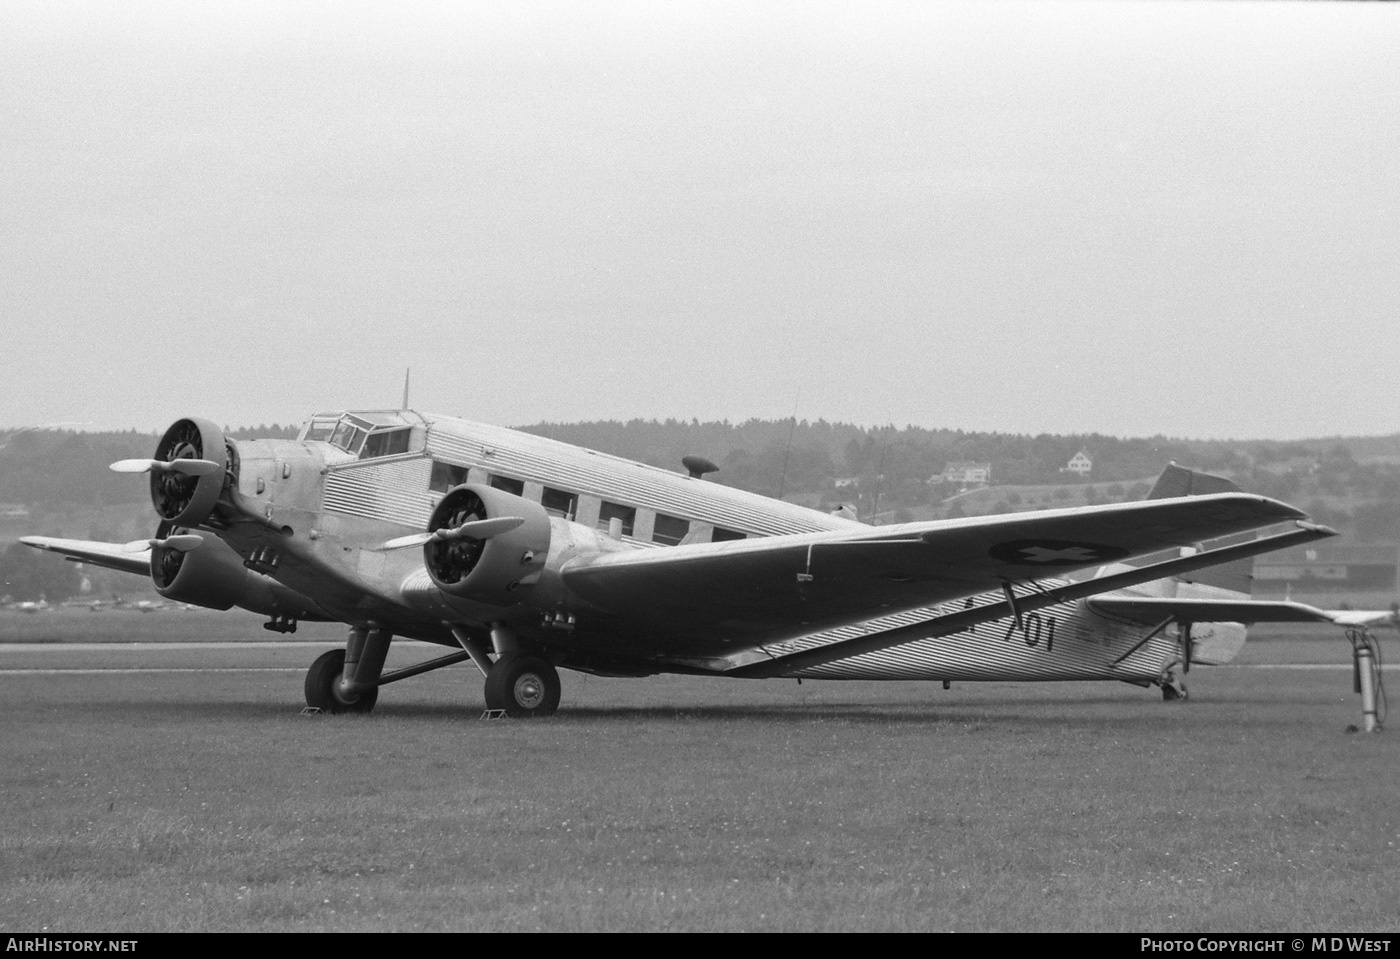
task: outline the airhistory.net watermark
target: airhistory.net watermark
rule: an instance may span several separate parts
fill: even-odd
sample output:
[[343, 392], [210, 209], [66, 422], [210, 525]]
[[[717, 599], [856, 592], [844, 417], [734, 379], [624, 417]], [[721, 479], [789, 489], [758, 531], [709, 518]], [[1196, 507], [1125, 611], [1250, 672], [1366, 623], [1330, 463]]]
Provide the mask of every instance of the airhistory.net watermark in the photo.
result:
[[137, 940], [86, 938], [57, 938], [42, 936], [32, 937], [7, 937], [5, 952], [136, 952]]

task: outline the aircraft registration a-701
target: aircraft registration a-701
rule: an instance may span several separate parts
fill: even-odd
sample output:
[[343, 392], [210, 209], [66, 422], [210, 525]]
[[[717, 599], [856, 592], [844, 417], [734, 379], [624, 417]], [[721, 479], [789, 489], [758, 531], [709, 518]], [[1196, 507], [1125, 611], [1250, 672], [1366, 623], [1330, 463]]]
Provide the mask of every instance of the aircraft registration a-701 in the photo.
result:
[[[559, 667], [614, 677], [670, 673], [751, 678], [982, 680], [1121, 680], [1181, 695], [1180, 672], [1197, 662], [1226, 662], [1244, 642], [1243, 622], [1331, 617], [1307, 606], [1248, 601], [1250, 556], [1334, 534], [1285, 503], [1242, 492], [1222, 478], [1168, 466], [1147, 501], [876, 527], [704, 480], [713, 465], [689, 456], [687, 476], [513, 430], [447, 417], [397, 410], [315, 414], [295, 440], [230, 440], [207, 419], [180, 419], [161, 438], [153, 459], [113, 463], [117, 471], [150, 473], [150, 493], [161, 521], [153, 540], [124, 545], [33, 536], [23, 542], [82, 561], [148, 575], [167, 599], [219, 609], [237, 606], [270, 616], [265, 628], [289, 633], [300, 620], [348, 623], [348, 643], [317, 658], [305, 678], [306, 703], [327, 712], [368, 712], [387, 683], [470, 659], [484, 675], [486, 707], [514, 716], [549, 716], [560, 702]], [[386, 654], [395, 635], [450, 646], [454, 652], [406, 668], [385, 672]]]

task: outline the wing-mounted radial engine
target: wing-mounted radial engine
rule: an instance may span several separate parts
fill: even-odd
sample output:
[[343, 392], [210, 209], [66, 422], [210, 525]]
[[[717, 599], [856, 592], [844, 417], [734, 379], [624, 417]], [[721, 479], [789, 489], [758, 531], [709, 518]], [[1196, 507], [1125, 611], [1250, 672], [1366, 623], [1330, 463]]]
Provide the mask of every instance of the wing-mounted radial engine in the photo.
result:
[[454, 488], [439, 502], [430, 519], [424, 545], [424, 561], [431, 580], [441, 590], [449, 595], [499, 606], [519, 604], [539, 580], [549, 555], [551, 536], [550, 516], [539, 504], [482, 484], [470, 484]]
[[218, 426], [209, 420], [186, 418], [175, 422], [166, 432], [158, 444], [154, 459], [130, 459], [111, 464], [114, 471], [132, 473], [149, 472], [152, 502], [161, 519], [182, 527], [197, 527], [209, 517], [220, 497], [235, 454]]
[[296, 620], [322, 620], [328, 618], [314, 604], [303, 596], [270, 578], [247, 568], [240, 554], [214, 535], [193, 533], [167, 520], [159, 525], [156, 537], [149, 541], [151, 577], [158, 592], [166, 599], [224, 611], [235, 605], [294, 624]]

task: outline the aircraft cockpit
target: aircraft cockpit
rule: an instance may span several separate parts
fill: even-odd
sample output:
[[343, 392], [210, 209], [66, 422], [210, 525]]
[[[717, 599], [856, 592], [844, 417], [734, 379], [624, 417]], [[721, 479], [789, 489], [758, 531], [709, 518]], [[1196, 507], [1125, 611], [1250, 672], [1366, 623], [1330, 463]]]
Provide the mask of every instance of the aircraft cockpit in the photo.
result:
[[421, 418], [402, 410], [377, 412], [335, 413], [320, 413], [313, 415], [303, 426], [298, 439], [305, 441], [319, 441], [326, 442], [347, 454], [361, 460], [399, 455], [422, 450], [423, 432]]

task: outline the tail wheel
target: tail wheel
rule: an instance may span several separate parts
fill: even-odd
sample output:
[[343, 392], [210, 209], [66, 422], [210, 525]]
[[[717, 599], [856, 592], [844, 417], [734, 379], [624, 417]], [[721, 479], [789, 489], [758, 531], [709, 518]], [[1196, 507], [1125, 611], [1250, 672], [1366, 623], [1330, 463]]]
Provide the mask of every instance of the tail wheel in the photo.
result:
[[1173, 678], [1162, 683], [1161, 688], [1163, 700], [1167, 702], [1186, 701], [1189, 697], [1186, 685], [1178, 678]]
[[338, 684], [343, 672], [346, 653], [344, 649], [336, 649], [324, 653], [314, 661], [307, 673], [304, 690], [307, 705], [318, 708], [327, 713], [369, 713], [377, 702], [378, 688], [373, 688], [361, 694], [352, 701], [346, 701], [338, 691]]
[[561, 684], [557, 671], [549, 662], [538, 656], [526, 654], [507, 654], [497, 661], [487, 676], [485, 690], [487, 708], [504, 710], [508, 716], [522, 718], [550, 716], [557, 710], [561, 694]]

